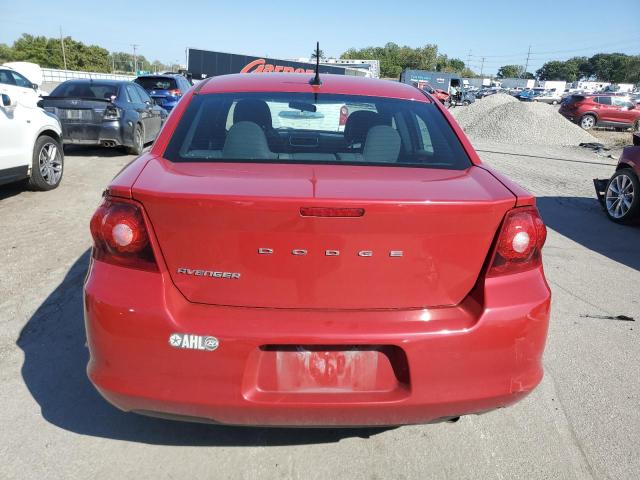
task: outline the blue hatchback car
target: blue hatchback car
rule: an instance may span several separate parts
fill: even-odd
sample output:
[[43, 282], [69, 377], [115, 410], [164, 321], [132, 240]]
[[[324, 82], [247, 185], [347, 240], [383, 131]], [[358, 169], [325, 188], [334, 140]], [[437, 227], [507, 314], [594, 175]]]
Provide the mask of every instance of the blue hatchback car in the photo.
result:
[[172, 110], [180, 99], [191, 86], [188, 80], [183, 76], [179, 74], [161, 74], [157, 75], [148, 75], [140, 76], [133, 81], [140, 85], [154, 100], [156, 104], [168, 111]]

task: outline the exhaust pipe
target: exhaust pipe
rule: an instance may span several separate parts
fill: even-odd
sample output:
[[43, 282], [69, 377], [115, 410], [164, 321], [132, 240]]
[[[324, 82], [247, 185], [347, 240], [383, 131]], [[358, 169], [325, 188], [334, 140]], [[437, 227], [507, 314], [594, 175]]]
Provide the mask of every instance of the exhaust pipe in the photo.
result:
[[117, 144], [113, 141], [103, 141], [102, 144], [105, 147], [115, 147], [116, 145]]

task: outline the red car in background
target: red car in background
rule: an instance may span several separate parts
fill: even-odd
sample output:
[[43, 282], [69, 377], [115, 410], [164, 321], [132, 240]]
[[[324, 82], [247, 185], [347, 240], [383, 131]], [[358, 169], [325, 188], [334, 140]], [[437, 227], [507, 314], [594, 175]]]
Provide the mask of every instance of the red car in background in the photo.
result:
[[631, 223], [640, 220], [640, 131], [633, 135], [633, 146], [625, 147], [617, 165], [616, 170], [612, 177], [608, 180], [594, 179], [597, 196], [603, 206], [608, 217], [616, 223]]
[[628, 97], [618, 96], [610, 94], [595, 94], [591, 95], [575, 94], [566, 98], [561, 104], [559, 113], [587, 130], [596, 126], [624, 128], [632, 128], [636, 131], [640, 131], [640, 110], [634, 102]]
[[[531, 194], [481, 162], [465, 135], [440, 102], [409, 84], [324, 74], [318, 86], [305, 74], [226, 75], [201, 82], [179, 101], [150, 151], [126, 167], [111, 183], [90, 223], [94, 246], [84, 291], [86, 328], [90, 357], [87, 374], [106, 400], [123, 410], [171, 418], [248, 425], [341, 426], [392, 425], [440, 421], [511, 405], [530, 393], [543, 378], [542, 357], [548, 329], [550, 294], [540, 256], [547, 233]], [[328, 106], [357, 106], [344, 125], [296, 129], [282, 119], [317, 116]]]
[[450, 95], [447, 91], [440, 89], [435, 88], [427, 82], [421, 81], [416, 84], [419, 89], [426, 92], [440, 101], [444, 105], [448, 107], [450, 100]]

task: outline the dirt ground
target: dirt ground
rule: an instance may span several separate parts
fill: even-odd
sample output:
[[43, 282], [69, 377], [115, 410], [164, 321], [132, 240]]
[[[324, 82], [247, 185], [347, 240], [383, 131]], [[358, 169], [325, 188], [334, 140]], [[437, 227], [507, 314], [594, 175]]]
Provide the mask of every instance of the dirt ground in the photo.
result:
[[610, 147], [621, 148], [632, 144], [632, 131], [624, 131], [609, 129], [593, 129], [588, 132], [599, 140], [598, 141]]
[[[88, 222], [108, 181], [132, 158], [98, 150], [76, 150], [66, 157], [66, 175], [60, 188], [48, 193], [27, 192], [17, 187], [0, 187], [0, 373], [2, 377], [0, 424], [0, 479], [171, 478], [382, 479], [469, 478], [576, 479], [595, 478], [636, 479], [640, 470], [640, 342], [637, 321], [640, 317], [640, 227], [622, 227], [607, 220], [594, 197], [592, 177], [608, 178], [616, 161], [578, 148], [520, 148], [475, 142], [482, 158], [537, 194], [540, 211], [550, 230], [543, 261], [554, 300], [545, 363], [546, 376], [536, 391], [516, 406], [479, 416], [464, 417], [457, 423], [370, 430], [240, 428], [171, 422], [118, 411], [103, 400], [88, 381], [84, 370], [87, 362], [81, 292], [91, 245]], [[620, 314], [635, 318], [636, 322], [612, 320]]]

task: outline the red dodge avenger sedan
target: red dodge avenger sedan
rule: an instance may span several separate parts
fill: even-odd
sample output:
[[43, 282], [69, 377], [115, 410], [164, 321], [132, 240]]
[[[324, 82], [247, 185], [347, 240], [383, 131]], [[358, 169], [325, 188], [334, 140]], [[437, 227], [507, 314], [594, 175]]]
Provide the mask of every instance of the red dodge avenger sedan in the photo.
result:
[[[294, 426], [369, 426], [435, 422], [507, 406], [529, 394], [543, 377], [542, 358], [548, 327], [550, 296], [540, 257], [547, 233], [531, 194], [482, 163], [459, 127], [438, 101], [414, 87], [394, 82], [324, 74], [319, 86], [306, 74], [238, 74], [208, 79], [189, 91], [175, 108], [151, 150], [134, 161], [111, 182], [90, 224], [95, 246], [85, 288], [85, 317], [90, 356], [88, 375], [104, 398], [122, 410], [170, 418], [247, 425]], [[344, 105], [350, 112], [345, 124], [339, 125]]]

